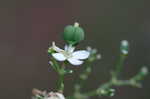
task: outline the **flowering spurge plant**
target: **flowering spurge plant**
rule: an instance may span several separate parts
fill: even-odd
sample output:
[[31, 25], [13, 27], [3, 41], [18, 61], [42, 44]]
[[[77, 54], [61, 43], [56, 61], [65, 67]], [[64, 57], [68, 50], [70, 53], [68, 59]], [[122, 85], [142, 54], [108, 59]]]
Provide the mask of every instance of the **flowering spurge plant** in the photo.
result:
[[[121, 74], [124, 62], [128, 54], [129, 48], [129, 44], [127, 40], [123, 40], [121, 41], [120, 50], [120, 56], [118, 62], [114, 68], [115, 69], [111, 71], [111, 77], [109, 81], [99, 86], [98, 88], [91, 91], [90, 90], [86, 91], [86, 92], [82, 90], [85, 86], [84, 82], [85, 83], [92, 71], [92, 66], [91, 66], [94, 61], [101, 59], [101, 55], [97, 54], [97, 50], [90, 47], [88, 47], [84, 50], [75, 50], [75, 49], [79, 43], [83, 40], [84, 40], [84, 31], [80, 26], [79, 28], [79, 23], [76, 22], [74, 25], [69, 25], [65, 27], [63, 35], [63, 38], [66, 44], [65, 43], [64, 49], [60, 48], [53, 42], [52, 43], [48, 50], [48, 54], [50, 55], [50, 59], [49, 63], [52, 68], [58, 73], [58, 81], [56, 85], [57, 86], [55, 92], [51, 92], [41, 91], [37, 89], [33, 89], [32, 93], [34, 95], [32, 99], [90, 99], [90, 97], [95, 96], [101, 96], [99, 97], [106, 96], [113, 96], [115, 93], [115, 89], [111, 88], [114, 86], [124, 86], [126, 85], [140, 88], [142, 87], [141, 82], [148, 73], [148, 68], [144, 66], [141, 69], [136, 75], [128, 79], [124, 80], [120, 79], [121, 78]], [[74, 87], [74, 92], [69, 96], [64, 96], [65, 92], [64, 91], [65, 86], [64, 84], [64, 80], [65, 76], [69, 74], [73, 74], [73, 70], [72, 69], [68, 69], [68, 65], [78, 66], [83, 65], [83, 70], [81, 74], [79, 74], [79, 77], [78, 82], [75, 83], [73, 89]]]

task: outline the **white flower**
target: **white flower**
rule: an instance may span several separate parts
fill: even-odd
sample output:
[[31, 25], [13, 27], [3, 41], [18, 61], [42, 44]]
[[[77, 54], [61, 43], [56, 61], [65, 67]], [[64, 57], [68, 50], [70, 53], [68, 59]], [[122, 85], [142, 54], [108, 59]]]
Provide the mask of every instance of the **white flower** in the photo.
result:
[[121, 42], [121, 46], [124, 48], [120, 51], [125, 55], [129, 54], [128, 53], [128, 48], [129, 44], [127, 40], [122, 40]]
[[149, 74], [147, 73], [149, 72], [147, 66], [146, 68], [145, 66], [141, 68], [141, 72], [145, 74]]
[[128, 46], [129, 45], [127, 40], [122, 40], [121, 42], [122, 46]]
[[73, 65], [80, 65], [84, 62], [81, 60], [86, 59], [89, 57], [90, 53], [88, 51], [84, 50], [82, 50], [74, 51], [75, 47], [71, 46], [67, 46], [67, 44], [64, 49], [65, 50], [61, 49], [55, 45], [55, 41], [54, 43], [53, 41], [51, 49], [52, 48], [55, 52], [56, 50], [56, 53], [52, 53], [52, 55], [55, 59], [59, 61], [63, 61], [67, 60], [68, 61]]
[[48, 93], [48, 96], [43, 99], [65, 99], [64, 95], [60, 93], [56, 92], [52, 92]]
[[40, 99], [38, 98], [42, 99], [40, 98], [45, 99], [65, 99], [64, 95], [62, 93], [56, 92], [49, 92], [49, 93], [46, 91], [42, 91], [37, 89], [33, 89], [32, 92], [34, 95], [35, 96], [31, 98], [34, 99]]

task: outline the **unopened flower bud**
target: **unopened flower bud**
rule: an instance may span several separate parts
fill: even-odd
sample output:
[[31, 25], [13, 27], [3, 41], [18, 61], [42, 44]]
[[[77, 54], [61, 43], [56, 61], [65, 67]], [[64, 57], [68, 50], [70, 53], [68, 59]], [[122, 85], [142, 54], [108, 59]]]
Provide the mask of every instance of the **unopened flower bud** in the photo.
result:
[[52, 61], [47, 62], [51, 65], [54, 65]]
[[63, 38], [68, 44], [73, 45], [74, 45], [82, 41], [83, 39], [84, 41], [84, 31], [80, 26], [79, 28], [79, 23], [75, 22], [74, 27], [73, 25], [69, 25], [65, 27], [63, 35]]
[[101, 59], [101, 54], [98, 54], [96, 57], [98, 60]]
[[129, 44], [127, 40], [123, 40], [122, 42], [121, 40], [121, 45], [120, 49], [123, 55], [124, 53], [124, 55], [128, 54], [129, 46]]
[[144, 76], [148, 76], [146, 75], [150, 72], [148, 72], [148, 68], [144, 66], [144, 67], [141, 68], [141, 69], [137, 74], [132, 80], [135, 81], [140, 81], [146, 77]]
[[142, 67], [141, 70], [141, 74], [143, 75], [147, 75], [148, 73], [148, 68], [146, 67]]
[[87, 51], [91, 52], [92, 50], [93, 49], [89, 46], [87, 46], [87, 49], [86, 47]]

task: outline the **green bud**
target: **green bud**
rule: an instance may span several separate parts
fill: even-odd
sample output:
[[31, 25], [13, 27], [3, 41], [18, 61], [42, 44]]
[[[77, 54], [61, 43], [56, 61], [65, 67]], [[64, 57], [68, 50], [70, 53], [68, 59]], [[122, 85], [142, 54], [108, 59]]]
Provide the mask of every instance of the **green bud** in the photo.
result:
[[65, 74], [72, 74], [73, 72], [73, 70], [67, 69], [65, 70]]
[[121, 40], [121, 45], [120, 49], [122, 54], [127, 55], [128, 53], [129, 48], [129, 44], [127, 40], [123, 40], [122, 42]]
[[89, 77], [85, 74], [81, 74], [83, 75], [80, 75], [80, 79], [85, 80]]
[[86, 72], [89, 73], [92, 71], [91, 67], [87, 67], [89, 68], [86, 68]]
[[136, 76], [131, 79], [135, 81], [140, 81], [144, 79], [145, 77], [146, 75], [147, 77], [148, 72], [149, 74], [148, 68], [144, 66], [145, 67], [140, 68], [142, 69], [136, 74], [138, 75], [134, 75]]
[[69, 44], [74, 45], [82, 41], [83, 39], [84, 41], [84, 31], [80, 26], [79, 28], [79, 24], [76, 22], [73, 27], [73, 25], [69, 25], [65, 27], [63, 35], [63, 39]]
[[47, 52], [49, 53], [47, 54], [51, 54], [55, 52], [51, 47], [49, 47]]
[[115, 89], [99, 89], [101, 90], [97, 91], [99, 95], [100, 94], [104, 96], [112, 96], [110, 97], [114, 96], [115, 92]]
[[50, 47], [48, 50], [49, 55], [51, 52], [52, 54], [52, 49]]
[[76, 83], [74, 87], [76, 91], [79, 91], [81, 87], [79, 87], [81, 86], [77, 84]]
[[111, 97], [115, 95], [115, 89], [110, 89], [108, 94], [110, 95], [108, 96], [112, 96]]
[[141, 68], [141, 75], [145, 76], [146, 75], [149, 73], [148, 68], [144, 66], [144, 67]]

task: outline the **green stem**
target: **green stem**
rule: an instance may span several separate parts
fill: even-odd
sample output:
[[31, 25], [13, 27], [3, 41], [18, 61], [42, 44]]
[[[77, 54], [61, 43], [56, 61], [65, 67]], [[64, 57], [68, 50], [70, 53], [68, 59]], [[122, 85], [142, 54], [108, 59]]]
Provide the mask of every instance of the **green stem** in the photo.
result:
[[112, 81], [110, 81], [100, 86], [98, 89], [85, 93], [85, 95], [89, 96], [87, 97], [99, 95], [100, 97], [101, 93], [100, 94], [99, 90], [103, 90], [108, 89], [113, 86], [113, 85]]
[[126, 55], [122, 54], [121, 54], [118, 62], [116, 66], [116, 69], [115, 69], [113, 77], [119, 78], [118, 77], [120, 74], [123, 68], [123, 64], [126, 57]]
[[80, 87], [84, 87], [83, 86], [85, 82], [88, 78], [91, 73], [92, 68], [91, 67], [88, 63], [85, 68], [85, 71], [79, 76], [80, 78], [79, 83]]
[[103, 95], [102, 91], [107, 89], [111, 89], [112, 86], [120, 86], [129, 85], [134, 87], [138, 87], [136, 86], [129, 80], [115, 80], [117, 81], [110, 80], [109, 82], [105, 83], [95, 90], [88, 92], [83, 95], [85, 95], [89, 97], [92, 96], [96, 96], [97, 95], [102, 96]]
[[65, 63], [61, 64], [63, 65], [61, 67], [54, 58], [51, 59], [52, 63], [52, 66], [54, 70], [58, 73], [59, 77], [59, 79], [57, 83], [57, 89], [59, 92], [63, 92], [64, 88], [64, 79], [65, 71], [64, 73], [65, 69], [64, 71], [65, 67]]
[[58, 86], [58, 90], [59, 92], [63, 92], [64, 88], [64, 75], [62, 74], [59, 75]]
[[62, 64], [61, 68], [58, 73], [59, 73], [58, 87], [58, 91], [63, 93], [64, 87], [64, 83], [65, 69], [65, 63], [63, 63], [63, 66]]

